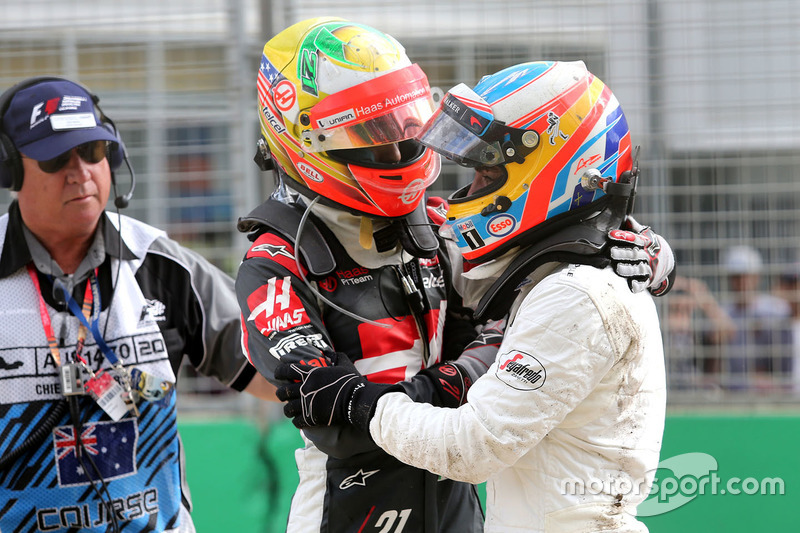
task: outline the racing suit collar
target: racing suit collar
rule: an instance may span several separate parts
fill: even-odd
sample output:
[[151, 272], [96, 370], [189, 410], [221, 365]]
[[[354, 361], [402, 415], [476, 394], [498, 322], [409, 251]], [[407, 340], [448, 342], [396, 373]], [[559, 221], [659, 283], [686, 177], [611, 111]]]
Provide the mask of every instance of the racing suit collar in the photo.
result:
[[[359, 242], [359, 235], [362, 216], [352, 214], [346, 211], [317, 203], [312, 208], [312, 213], [330, 229], [351, 258], [360, 265], [367, 268], [377, 268], [392, 264], [396, 265], [410, 260], [410, 255], [404, 253], [399, 246], [385, 252], [378, 252], [373, 242], [373, 247], [369, 249], [364, 249]], [[386, 226], [386, 222], [381, 220], [373, 220], [374, 231]], [[310, 204], [311, 200], [302, 195], [298, 195], [304, 205]]]
[[[43, 267], [42, 272], [55, 275], [60, 274], [47, 266], [52, 262], [43, 246], [33, 253], [24, 233], [29, 232], [30, 238], [35, 239], [22, 220], [18, 204], [16, 200], [11, 203], [8, 211], [9, 219], [0, 260], [0, 279], [10, 276], [30, 262], [35, 260], [36, 268]], [[119, 237], [119, 233], [114, 225], [108, 219], [109, 213], [100, 219], [100, 232], [96, 237], [90, 249], [89, 256], [97, 255], [102, 263], [106, 255], [125, 260], [134, 259], [135, 255]], [[95, 260], [90, 260], [88, 264], [94, 264]]]

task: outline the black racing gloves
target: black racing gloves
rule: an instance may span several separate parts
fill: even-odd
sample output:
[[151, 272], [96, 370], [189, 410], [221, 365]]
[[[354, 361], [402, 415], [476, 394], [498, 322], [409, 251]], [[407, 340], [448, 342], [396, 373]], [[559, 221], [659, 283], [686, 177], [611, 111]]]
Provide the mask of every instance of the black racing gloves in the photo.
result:
[[438, 399], [435, 404], [442, 407], [456, 408], [466, 402], [466, 398], [467, 392], [472, 384], [472, 380], [467, 370], [458, 364], [450, 363], [441, 363], [422, 370], [414, 377], [421, 376], [426, 376], [430, 381]]
[[291, 361], [284, 356], [274, 372], [276, 379], [292, 382], [278, 388], [276, 392], [278, 398], [287, 404], [283, 407], [285, 415], [292, 419], [294, 425], [299, 428], [330, 425], [351, 424], [368, 433], [369, 423], [374, 413], [377, 400], [387, 392], [403, 392], [402, 386], [371, 383], [359, 373], [344, 354], [330, 352], [316, 361], [321, 365], [311, 365]]
[[[286, 402], [283, 413], [291, 419], [296, 427], [327, 426], [341, 424], [350, 424], [368, 433], [369, 424], [379, 398], [387, 392], [405, 392], [400, 384], [391, 385], [371, 383], [357, 371], [346, 355], [341, 353], [328, 352], [321, 357], [310, 362], [296, 362], [284, 356], [274, 372], [276, 379], [292, 382], [278, 388], [276, 394], [281, 401]], [[455, 363], [442, 363], [420, 371], [413, 379], [426, 378], [436, 398], [435, 403], [440, 406], [456, 408], [466, 401], [467, 392], [473, 381], [466, 369]]]

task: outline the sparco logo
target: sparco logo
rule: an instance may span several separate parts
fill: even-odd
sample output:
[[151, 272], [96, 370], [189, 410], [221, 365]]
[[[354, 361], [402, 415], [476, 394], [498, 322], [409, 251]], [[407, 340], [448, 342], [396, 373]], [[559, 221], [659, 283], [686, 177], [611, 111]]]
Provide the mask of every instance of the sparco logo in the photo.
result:
[[500, 359], [501, 363], [498, 367], [496, 374], [498, 378], [513, 388], [520, 390], [535, 390], [542, 387], [546, 379], [546, 372], [542, 364], [534, 357], [528, 354], [518, 351], [514, 351], [504, 355]]

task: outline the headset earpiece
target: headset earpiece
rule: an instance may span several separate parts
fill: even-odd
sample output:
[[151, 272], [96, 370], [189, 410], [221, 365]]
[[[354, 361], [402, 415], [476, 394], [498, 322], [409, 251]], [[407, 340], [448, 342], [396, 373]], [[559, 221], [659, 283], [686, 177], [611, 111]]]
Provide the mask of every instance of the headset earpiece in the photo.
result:
[[107, 156], [109, 163], [112, 172], [116, 171], [123, 163], [126, 157], [126, 152], [124, 144], [115, 127], [106, 117], [102, 117], [104, 120], [101, 125], [116, 137], [116, 142], [109, 142], [107, 152]]
[[66, 81], [81, 87], [91, 96], [101, 126], [113, 134], [116, 140], [109, 143], [107, 156], [112, 173], [119, 168], [126, 159], [125, 146], [113, 122], [104, 114], [99, 106], [99, 98], [91, 91], [80, 83], [58, 76], [39, 76], [22, 80], [8, 89], [0, 95], [0, 187], [9, 188], [13, 191], [17, 191], [21, 188], [24, 175], [21, 156], [15, 145], [4, 131], [2, 122], [5, 114], [15, 94], [24, 89], [48, 81]]
[[23, 172], [22, 167], [22, 161], [18, 151], [9, 137], [7, 137], [0, 129], [0, 187], [9, 188], [14, 191], [18, 191], [21, 186]]

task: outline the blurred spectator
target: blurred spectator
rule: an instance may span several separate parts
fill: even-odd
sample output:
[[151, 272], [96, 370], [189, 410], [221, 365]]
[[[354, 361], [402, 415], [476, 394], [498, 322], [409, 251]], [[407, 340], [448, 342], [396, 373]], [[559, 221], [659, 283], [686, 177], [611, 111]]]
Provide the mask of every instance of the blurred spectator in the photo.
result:
[[701, 372], [707, 368], [707, 361], [717, 361], [717, 359], [709, 356], [710, 350], [705, 347], [710, 345], [717, 346], [729, 342], [736, 333], [736, 328], [731, 318], [710, 292], [707, 285], [700, 279], [678, 276], [668, 299], [668, 312], [665, 323], [668, 373], [671, 388], [686, 389], [708, 388], [708, 383], [703, 381]]
[[730, 248], [723, 254], [722, 267], [727, 277], [729, 288], [723, 307], [735, 324], [737, 330], [724, 348], [719, 364], [721, 383], [726, 388], [736, 390], [775, 390], [788, 384], [791, 373], [791, 349], [790, 308], [787, 300], [761, 290], [763, 261], [759, 252], [753, 247], [742, 245]]
[[790, 387], [796, 392], [800, 392], [800, 262], [786, 266], [779, 276], [774, 292], [777, 296], [787, 301], [789, 305], [791, 312], [792, 350], [792, 374]]

